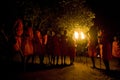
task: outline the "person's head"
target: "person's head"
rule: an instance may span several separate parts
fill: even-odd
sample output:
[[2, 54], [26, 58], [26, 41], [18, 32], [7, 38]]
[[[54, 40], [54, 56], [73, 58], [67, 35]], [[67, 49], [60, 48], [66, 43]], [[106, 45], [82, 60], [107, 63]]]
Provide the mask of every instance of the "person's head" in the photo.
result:
[[41, 34], [40, 30], [36, 30], [35, 32], [35, 36], [38, 37], [42, 36], [41, 35]]
[[23, 23], [21, 19], [19, 19], [15, 21], [13, 28], [15, 30], [15, 34], [19, 36], [21, 36], [23, 33]]
[[64, 30], [64, 35], [68, 34], [67, 33], [67, 30]]
[[49, 33], [52, 37], [52, 32], [54, 31], [50, 30], [49, 29]]
[[116, 41], [117, 39], [117, 37], [115, 35], [113, 39]]

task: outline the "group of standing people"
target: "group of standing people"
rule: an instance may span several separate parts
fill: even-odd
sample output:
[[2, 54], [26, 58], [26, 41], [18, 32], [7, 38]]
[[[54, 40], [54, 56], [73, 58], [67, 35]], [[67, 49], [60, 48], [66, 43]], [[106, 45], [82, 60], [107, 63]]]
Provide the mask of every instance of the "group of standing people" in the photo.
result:
[[98, 33], [97, 31], [95, 32], [94, 28], [91, 28], [88, 34], [88, 54], [91, 59], [92, 63], [92, 68], [96, 68], [95, 61], [95, 57], [99, 57], [103, 62], [104, 63], [106, 72], [109, 73], [110, 69], [110, 61], [115, 58], [116, 59], [118, 60], [118, 65], [120, 65], [120, 43], [118, 38], [119, 37], [114, 35], [114, 36], [111, 35], [109, 29], [108, 29], [104, 27], [105, 28], [100, 29]]
[[[19, 19], [17, 19], [14, 24], [13, 27], [12, 35], [9, 40], [10, 44], [10, 49], [12, 53], [11, 56], [12, 56], [15, 54], [20, 54], [22, 63], [23, 62], [28, 63], [29, 59], [32, 58], [32, 63], [34, 63], [35, 56], [39, 56], [40, 64], [44, 64], [44, 58], [47, 54], [47, 56], [49, 60], [49, 64], [54, 64], [58, 65], [59, 64], [59, 60], [61, 60], [61, 65], [64, 64], [66, 64], [66, 57], [69, 56], [70, 60], [70, 64], [73, 64], [76, 54], [76, 49], [75, 42], [70, 35], [70, 37], [67, 36], [67, 32], [68, 31], [64, 30], [62, 35], [59, 31], [53, 30], [49, 30], [49, 34], [48, 31], [42, 32], [40, 28], [33, 29], [32, 23], [28, 23], [27, 25], [23, 24], [23, 20]], [[98, 52], [100, 54], [100, 58], [102, 59], [104, 64], [105, 64], [106, 71], [110, 72], [110, 66], [109, 61], [111, 60], [112, 56], [118, 58], [120, 63], [120, 48], [118, 44], [119, 42], [115, 36], [112, 45], [111, 43], [110, 36], [107, 30], [108, 29], [101, 29], [99, 33], [99, 34], [96, 35], [96, 32], [93, 31], [95, 31], [94, 28], [91, 28], [88, 35], [88, 54], [91, 59], [93, 64], [93, 68], [97, 67], [96, 66], [95, 63], [95, 59], [94, 59], [97, 55]]]
[[[49, 33], [46, 31], [42, 32], [40, 28], [33, 29], [33, 25], [32, 27], [31, 23], [27, 25], [24, 25], [22, 20], [21, 19], [17, 19], [19, 20], [16, 20], [13, 27], [13, 31], [12, 31], [13, 33], [10, 39], [11, 50], [14, 56], [14, 54], [20, 54], [21, 58], [21, 61], [26, 64], [27, 64], [30, 58], [32, 58], [32, 63], [34, 63], [35, 56], [39, 56], [40, 64], [44, 65], [44, 58], [47, 54], [49, 60], [49, 64], [54, 64], [58, 65], [59, 60], [61, 57], [61, 64], [66, 64], [66, 57], [69, 56], [70, 58], [70, 64], [73, 64], [75, 56], [76, 56], [75, 45], [73, 40], [67, 36], [67, 32], [65, 29], [63, 36], [59, 31], [51, 30], [50, 29]], [[54, 31], [54, 35], [53, 33]]]
[[90, 36], [89, 37], [88, 52], [88, 53], [91, 58], [93, 66], [93, 68], [96, 68], [95, 63], [95, 56], [96, 58], [98, 53], [99, 54], [101, 59], [102, 59], [105, 66], [105, 67], [107, 74], [110, 70], [110, 61], [112, 58], [112, 46], [111, 42], [110, 38], [111, 40], [109, 32], [107, 29], [104, 28], [100, 30], [99, 34], [95, 35], [96, 33], [93, 32], [95, 31], [91, 29], [91, 31], [89, 33]]

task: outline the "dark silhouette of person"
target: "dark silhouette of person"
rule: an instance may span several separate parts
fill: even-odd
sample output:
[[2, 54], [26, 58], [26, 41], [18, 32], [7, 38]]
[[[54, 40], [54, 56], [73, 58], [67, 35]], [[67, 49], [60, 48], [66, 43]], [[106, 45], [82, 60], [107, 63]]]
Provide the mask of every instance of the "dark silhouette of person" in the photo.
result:
[[112, 57], [112, 48], [110, 40], [111, 42], [110, 37], [110, 35], [108, 29], [105, 29], [105, 27], [102, 31], [102, 38], [101, 42], [103, 46], [102, 49], [102, 58], [105, 65], [106, 71], [106, 73], [109, 73], [110, 69], [110, 63], [109, 65], [110, 60]]
[[68, 51], [70, 59], [70, 65], [73, 65], [75, 60], [76, 55], [76, 51], [75, 42], [72, 37], [69, 37], [68, 40]]
[[53, 43], [53, 36], [52, 35], [53, 31], [51, 29], [48, 34], [47, 42], [46, 46], [46, 50], [49, 60], [49, 64], [52, 64], [54, 54], [53, 56], [53, 53], [54, 46]]
[[61, 36], [61, 46], [62, 44], [61, 49], [61, 64], [66, 64], [66, 57], [68, 54], [68, 41], [67, 32], [68, 31], [64, 30], [64, 34], [62, 35]]
[[95, 68], [96, 67], [95, 64], [95, 58], [97, 54], [96, 52], [97, 40], [97, 34], [93, 27], [89, 30], [88, 37], [88, 54], [90, 58], [91, 56], [91, 60], [93, 65], [92, 67]]

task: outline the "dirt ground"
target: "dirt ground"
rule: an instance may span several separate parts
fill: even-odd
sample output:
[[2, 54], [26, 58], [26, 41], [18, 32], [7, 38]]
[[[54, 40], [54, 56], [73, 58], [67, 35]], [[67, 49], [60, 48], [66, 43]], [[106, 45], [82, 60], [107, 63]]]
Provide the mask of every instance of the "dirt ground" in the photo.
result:
[[46, 56], [44, 62], [46, 64], [42, 65], [39, 65], [39, 60], [36, 56], [36, 61], [35, 59], [34, 64], [31, 64], [31, 61], [29, 61], [30, 65], [29, 63], [24, 70], [23, 65], [18, 62], [14, 63], [15, 64], [11, 66], [5, 65], [1, 68], [2, 72], [1, 72], [3, 76], [0, 76], [5, 80], [5, 79], [10, 80], [10, 79], [13, 80], [119, 80], [120, 78], [120, 65], [118, 65], [117, 59], [112, 59], [110, 62], [110, 68], [111, 70], [108, 75], [107, 73], [106, 75], [105, 71], [105, 67], [101, 59], [101, 64], [100, 62], [100, 58], [97, 58], [95, 59], [96, 63], [96, 68], [91, 68], [92, 64], [90, 58], [88, 57], [77, 57], [76, 56], [75, 61], [73, 65], [69, 65], [69, 58], [68, 56], [66, 63], [68, 64], [64, 65], [61, 65], [59, 60], [59, 65], [50, 65], [48, 64], [48, 60]]

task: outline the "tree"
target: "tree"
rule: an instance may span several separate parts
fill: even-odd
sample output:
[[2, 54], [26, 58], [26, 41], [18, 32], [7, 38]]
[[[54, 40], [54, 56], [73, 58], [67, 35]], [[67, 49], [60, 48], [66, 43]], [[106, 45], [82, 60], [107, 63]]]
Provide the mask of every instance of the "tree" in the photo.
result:
[[57, 25], [63, 29], [67, 29], [68, 31], [73, 30], [81, 30], [86, 33], [90, 28], [90, 27], [94, 25], [93, 19], [95, 18], [95, 15], [89, 7], [85, 5], [85, 0], [63, 0], [60, 5], [63, 9], [62, 12], [62, 14], [58, 17], [57, 17], [56, 21], [57, 19], [56, 23], [57, 21]]
[[86, 33], [90, 28], [90, 27], [94, 25], [93, 19], [95, 18], [95, 14], [92, 11], [86, 4], [85, 0], [51, 0], [53, 1], [48, 0], [40, 1], [28, 0], [20, 1], [22, 0], [18, 0], [13, 3], [11, 2], [13, 4], [12, 8], [14, 8], [13, 13], [13, 17], [15, 13], [17, 18], [18, 16], [22, 17], [25, 21], [31, 21], [34, 28], [37, 26], [42, 30], [49, 30], [47, 29], [51, 28], [55, 30], [62, 30], [66, 29], [70, 32], [74, 31], [75, 30], [81, 30]]

